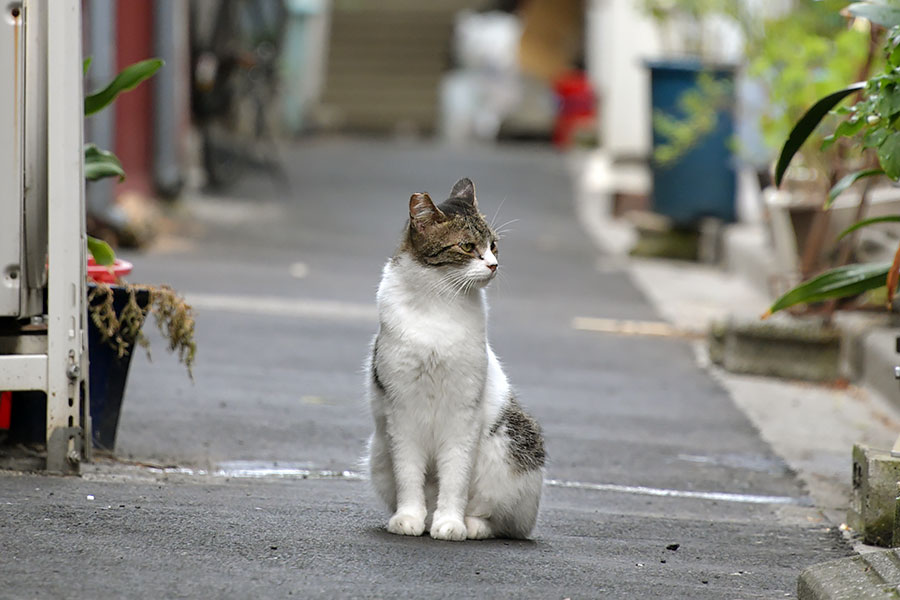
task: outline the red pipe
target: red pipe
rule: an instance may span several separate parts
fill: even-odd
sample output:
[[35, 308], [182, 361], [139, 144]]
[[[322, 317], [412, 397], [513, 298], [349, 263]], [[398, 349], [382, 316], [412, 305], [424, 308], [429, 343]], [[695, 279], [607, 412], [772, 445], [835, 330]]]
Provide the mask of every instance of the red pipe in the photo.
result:
[[11, 415], [12, 393], [11, 391], [0, 392], [0, 429], [4, 429], [6, 430], [10, 429], [11, 421]]
[[[117, 188], [116, 193], [120, 194], [126, 191], [134, 191], [143, 195], [152, 195], [152, 79], [117, 98], [114, 106], [115, 114], [115, 152], [128, 176]], [[154, 56], [153, 41], [153, 2], [149, 0], [120, 0], [117, 9], [117, 68], [120, 70], [131, 64]]]

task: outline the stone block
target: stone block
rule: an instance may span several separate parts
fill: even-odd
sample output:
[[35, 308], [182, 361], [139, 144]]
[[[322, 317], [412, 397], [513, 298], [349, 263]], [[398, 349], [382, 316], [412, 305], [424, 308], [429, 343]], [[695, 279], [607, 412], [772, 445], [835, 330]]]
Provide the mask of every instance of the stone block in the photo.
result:
[[676, 229], [662, 232], [647, 230], [638, 230], [638, 239], [630, 252], [631, 256], [647, 258], [666, 258], [680, 260], [694, 261], [698, 259], [700, 235], [695, 231]]
[[768, 321], [753, 320], [744, 322], [729, 321], [713, 324], [709, 334], [710, 359], [730, 372], [815, 381], [832, 381], [840, 377], [841, 335], [838, 330], [823, 325], [818, 321], [800, 321], [779, 319]]
[[847, 520], [849, 526], [861, 535], [866, 544], [888, 547], [892, 545], [898, 483], [900, 479], [900, 458], [892, 457], [889, 451], [870, 448], [860, 444], [855, 444], [852, 453], [852, 490]]
[[899, 600], [898, 587], [900, 583], [900, 559], [894, 550], [886, 550], [835, 560], [807, 567], [798, 578], [797, 600]]

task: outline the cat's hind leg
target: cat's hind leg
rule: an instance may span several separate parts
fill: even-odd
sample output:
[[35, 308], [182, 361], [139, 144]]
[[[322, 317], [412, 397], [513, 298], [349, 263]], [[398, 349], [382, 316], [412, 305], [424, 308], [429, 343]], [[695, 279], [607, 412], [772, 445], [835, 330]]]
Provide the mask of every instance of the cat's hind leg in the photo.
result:
[[480, 540], [495, 537], [494, 528], [489, 519], [467, 515], [464, 519], [467, 531], [466, 535], [467, 539]]
[[535, 525], [541, 496], [543, 475], [542, 469], [523, 473], [499, 469], [491, 472], [481, 474], [489, 477], [479, 477], [474, 482], [473, 496], [466, 511], [465, 521], [467, 532], [467, 539], [508, 538], [517, 539], [527, 539]]
[[539, 442], [531, 445], [536, 449], [529, 455], [529, 446], [517, 438], [522, 427], [507, 426], [502, 419], [496, 428], [492, 428], [481, 442], [472, 480], [469, 500], [466, 510], [467, 537], [471, 539], [482, 539], [489, 537], [527, 538], [535, 525], [542, 491], [543, 479], [543, 445]]

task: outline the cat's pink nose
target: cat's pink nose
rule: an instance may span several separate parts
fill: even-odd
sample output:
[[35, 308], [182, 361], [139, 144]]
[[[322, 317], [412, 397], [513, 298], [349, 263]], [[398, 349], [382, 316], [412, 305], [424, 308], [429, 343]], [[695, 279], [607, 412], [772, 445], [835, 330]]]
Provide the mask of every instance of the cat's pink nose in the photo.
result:
[[496, 264], [489, 264], [487, 265], [489, 269], [493, 272], [497, 272], [496, 271], [498, 267], [498, 264], [494, 263]]

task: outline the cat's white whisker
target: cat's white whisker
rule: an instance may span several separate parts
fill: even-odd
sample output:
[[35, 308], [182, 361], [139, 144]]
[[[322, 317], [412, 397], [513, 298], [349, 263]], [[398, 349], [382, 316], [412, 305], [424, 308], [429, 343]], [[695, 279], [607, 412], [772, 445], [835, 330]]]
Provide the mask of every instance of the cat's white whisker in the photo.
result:
[[505, 196], [500, 202], [497, 209], [496, 209], [495, 213], [490, 222], [490, 225], [491, 229], [495, 229], [494, 224], [495, 223], [501, 209], [506, 200]]
[[511, 228], [503, 228], [505, 229], [500, 229], [495, 232], [499, 240], [500, 239], [505, 239], [506, 235], [506, 234], [515, 232], [518, 230]]
[[512, 219], [496, 227], [491, 227], [496, 231], [501, 231], [505, 230], [505, 228], [520, 221], [520, 219]]
[[456, 290], [464, 281], [464, 275], [460, 273], [452, 273], [445, 278], [441, 280], [444, 284], [434, 290], [435, 295], [443, 295], [447, 294], [451, 296], [451, 300], [457, 296]]

